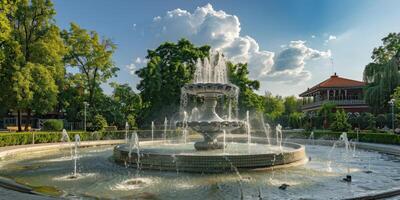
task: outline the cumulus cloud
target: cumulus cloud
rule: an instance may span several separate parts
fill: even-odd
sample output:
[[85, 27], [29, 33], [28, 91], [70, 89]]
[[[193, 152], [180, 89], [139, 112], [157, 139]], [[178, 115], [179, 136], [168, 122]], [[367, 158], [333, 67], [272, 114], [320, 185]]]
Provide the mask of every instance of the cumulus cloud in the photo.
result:
[[253, 38], [247, 35], [241, 35], [241, 28], [239, 19], [237, 16], [229, 14], [221, 10], [215, 10], [210, 3], [202, 7], [199, 7], [192, 12], [180, 9], [171, 10], [164, 15], [158, 16], [153, 18], [153, 22], [151, 26], [159, 43], [166, 40], [175, 41], [183, 37], [187, 38], [198, 45], [208, 44], [214, 49], [223, 52], [232, 62], [247, 62], [249, 67], [250, 76], [257, 79], [274, 81], [280, 79], [285, 80], [300, 79], [300, 77], [311, 77], [310, 73], [304, 70], [305, 61], [312, 59], [323, 58], [330, 55], [330, 52], [323, 52], [312, 49], [306, 46], [304, 41], [293, 41], [288, 45], [283, 46], [284, 49], [275, 56], [276, 53], [261, 49], [257, 41]]
[[305, 65], [307, 60], [314, 60], [326, 58], [331, 58], [331, 51], [320, 51], [307, 47], [305, 41], [297, 40], [299, 41], [291, 41], [287, 48], [278, 53], [274, 60], [274, 64], [271, 70], [265, 78], [273, 80], [285, 80], [284, 77], [291, 77], [291, 80], [307, 80], [311, 77], [311, 73], [304, 70]]

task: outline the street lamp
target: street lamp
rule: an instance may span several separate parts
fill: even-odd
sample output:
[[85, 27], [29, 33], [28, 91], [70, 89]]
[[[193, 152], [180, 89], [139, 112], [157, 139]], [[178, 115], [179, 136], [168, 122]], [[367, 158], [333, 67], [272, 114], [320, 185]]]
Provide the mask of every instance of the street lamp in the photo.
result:
[[87, 128], [86, 123], [87, 116], [86, 118], [87, 106], [90, 104], [86, 102], [87, 101], [82, 102], [84, 103], [84, 130], [86, 133]]
[[395, 132], [394, 121], [394, 111], [395, 99], [391, 99], [388, 103], [391, 105], [392, 109], [392, 128], [393, 132]]

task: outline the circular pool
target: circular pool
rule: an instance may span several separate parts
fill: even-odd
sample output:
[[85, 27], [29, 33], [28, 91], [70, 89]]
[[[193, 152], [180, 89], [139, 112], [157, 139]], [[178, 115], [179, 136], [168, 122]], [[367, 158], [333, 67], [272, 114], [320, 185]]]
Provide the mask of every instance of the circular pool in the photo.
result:
[[[44, 152], [26, 149], [25, 153], [18, 153], [19, 156], [12, 156], [0, 161], [0, 176], [6, 177], [37, 192], [74, 199], [74, 198], [91, 199], [96, 198], [143, 199], [236, 199], [241, 196], [245, 199], [259, 199], [259, 197], [271, 199], [343, 199], [376, 194], [392, 190], [399, 189], [400, 181], [400, 157], [367, 150], [356, 150], [349, 155], [345, 149], [339, 147], [332, 150], [332, 146], [304, 145], [310, 161], [305, 164], [279, 170], [273, 168], [266, 171], [256, 171], [230, 172], [214, 174], [200, 173], [187, 173], [180, 171], [138, 170], [136, 166], [129, 163], [119, 164], [115, 163], [113, 156], [114, 146], [101, 146], [79, 148], [78, 167], [78, 176], [73, 179], [68, 178], [74, 170], [74, 164], [69, 148]], [[342, 181], [347, 174], [352, 175], [352, 182]], [[147, 144], [141, 144], [144, 148]], [[283, 189], [281, 185], [287, 185]], [[171, 151], [176, 153], [176, 149]]]

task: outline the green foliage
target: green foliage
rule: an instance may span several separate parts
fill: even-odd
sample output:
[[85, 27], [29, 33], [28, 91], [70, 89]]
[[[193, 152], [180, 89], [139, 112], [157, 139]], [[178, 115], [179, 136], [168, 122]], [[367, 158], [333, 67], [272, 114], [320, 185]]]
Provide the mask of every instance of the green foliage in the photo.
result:
[[392, 97], [395, 101], [395, 108], [396, 106], [397, 110], [400, 110], [400, 86], [397, 86], [394, 90], [393, 94], [391, 95], [391, 99]]
[[263, 112], [263, 98], [254, 92], [254, 90], [258, 90], [260, 86], [259, 81], [255, 80], [249, 80], [249, 74], [248, 65], [240, 63], [236, 64], [229, 62], [227, 63], [228, 73], [229, 79], [231, 83], [239, 87], [240, 91], [239, 92], [238, 108], [242, 111], [241, 114], [244, 115], [247, 110], [254, 112]]
[[[55, 103], [54, 99], [58, 91], [58, 83], [62, 82], [65, 71], [62, 60], [65, 52], [65, 48], [59, 34], [59, 30], [54, 21], [55, 12], [51, 1], [39, 0], [24, 1], [12, 1], [9, 5], [6, 0], [1, 2], [0, 9], [5, 10], [5, 4], [8, 8], [7, 18], [9, 21], [10, 29], [6, 30], [8, 36], [5, 37], [6, 34], [2, 34], [2, 38], [8, 40], [2, 41], [1, 47], [3, 63], [5, 67], [0, 67], [0, 72], [3, 76], [0, 79], [0, 85], [2, 89], [0, 96], [0, 102], [9, 109], [17, 110], [18, 112], [27, 111], [29, 120], [32, 110], [40, 114], [54, 108]], [[19, 131], [22, 124], [18, 123]], [[1, 26], [5, 26], [1, 21]], [[48, 86], [44, 89], [41, 87]]]
[[369, 129], [374, 130], [376, 127], [376, 121], [375, 116], [371, 113], [363, 113], [361, 116], [362, 120], [361, 125], [361, 129]]
[[271, 93], [266, 93], [264, 97], [264, 112], [266, 116], [266, 120], [267, 119], [271, 121], [274, 121], [284, 113], [284, 108], [285, 110], [284, 103], [284, 102], [281, 97], [277, 96], [274, 97]]
[[[0, 147], [16, 145], [20, 145], [31, 144], [33, 143], [33, 138], [35, 144], [44, 143], [53, 143], [61, 141], [61, 132], [30, 132], [8, 133], [4, 133], [0, 134]], [[124, 131], [120, 132], [116, 131], [103, 131], [101, 132], [69, 132], [69, 136], [71, 141], [75, 140], [74, 139], [74, 135], [76, 134], [80, 135], [81, 141], [96, 140], [123, 139], [125, 134]]]
[[96, 109], [96, 95], [101, 91], [100, 84], [105, 82], [110, 78], [117, 75], [115, 73], [120, 69], [115, 66], [112, 60], [112, 56], [116, 48], [110, 39], [100, 39], [100, 36], [94, 31], [89, 31], [78, 26], [77, 24], [71, 23], [70, 31], [63, 31], [62, 36], [69, 51], [65, 57], [65, 61], [69, 66], [78, 68], [81, 73], [77, 78], [81, 80], [85, 88], [88, 88], [88, 95], [87, 100], [91, 108]]
[[367, 102], [371, 107], [374, 113], [380, 113], [387, 112], [389, 107], [388, 102], [390, 99], [391, 94], [393, 94], [394, 90], [400, 83], [400, 75], [399, 71], [400, 59], [400, 33], [390, 33], [388, 36], [382, 39], [384, 45], [374, 49], [372, 57], [374, 60], [374, 62], [370, 63], [365, 67], [364, 72], [364, 80], [367, 84], [365, 91], [365, 98]]
[[43, 130], [48, 131], [61, 131], [63, 128], [63, 122], [62, 120], [54, 119], [49, 119], [51, 120], [46, 120], [43, 125]]
[[294, 96], [287, 96], [289, 97], [285, 97], [284, 100], [285, 114], [290, 114], [298, 112], [301, 112], [301, 101], [300, 101]]
[[188, 83], [192, 80], [195, 69], [195, 63], [198, 58], [208, 57], [210, 48], [209, 46], [196, 47], [189, 41], [185, 39], [181, 39], [176, 43], [167, 42], [162, 44], [154, 50], [148, 50], [148, 53], [146, 57], [148, 61], [147, 65], [135, 72], [141, 80], [137, 86], [137, 88], [140, 92], [143, 107], [140, 113], [138, 125], [150, 124], [151, 120], [162, 121], [166, 115], [169, 119], [172, 115], [176, 115], [179, 109], [180, 102], [181, 88], [184, 84]]
[[383, 114], [380, 114], [376, 116], [376, 123], [377, 127], [382, 128], [386, 125], [388, 124], [388, 122], [387, 115]]
[[351, 129], [351, 125], [349, 124], [347, 120], [347, 116], [344, 110], [337, 110], [335, 116], [335, 121], [331, 124], [330, 129], [334, 131], [347, 131]]
[[300, 112], [294, 112], [289, 115], [288, 125], [292, 128], [298, 128], [302, 127], [304, 116], [304, 114]]
[[100, 131], [104, 130], [105, 127], [108, 126], [106, 119], [101, 115], [97, 114], [98, 115], [95, 115], [93, 120], [91, 129], [94, 131]]
[[318, 115], [323, 118], [323, 127], [325, 128], [333, 121], [335, 116], [334, 113], [335, 108], [336, 110], [336, 105], [333, 103], [327, 102], [329, 103], [324, 103], [318, 111]]

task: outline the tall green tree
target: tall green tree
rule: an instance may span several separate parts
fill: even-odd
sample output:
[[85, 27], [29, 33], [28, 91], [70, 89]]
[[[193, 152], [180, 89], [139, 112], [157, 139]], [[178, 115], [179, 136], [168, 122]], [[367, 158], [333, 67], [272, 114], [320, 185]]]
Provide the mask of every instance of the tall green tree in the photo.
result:
[[79, 69], [81, 75], [80, 77], [88, 93], [87, 100], [91, 108], [95, 109], [97, 103], [95, 100], [97, 94], [101, 92], [100, 84], [105, 82], [112, 77], [116, 76], [116, 72], [120, 69], [113, 63], [112, 56], [116, 48], [115, 44], [109, 39], [101, 39], [97, 32], [93, 31], [89, 31], [80, 27], [76, 23], [71, 23], [69, 31], [63, 31], [62, 36], [68, 49], [68, 52], [65, 57], [65, 61], [68, 66]]
[[8, 17], [12, 14], [11, 8], [13, 4], [11, 3], [7, 0], [4, 0], [0, 2], [0, 64], [3, 62], [5, 58], [4, 59], [5, 54], [4, 49], [5, 43], [9, 40], [11, 31], [11, 25]]
[[249, 80], [249, 72], [247, 64], [240, 63], [236, 64], [229, 62], [227, 63], [228, 73], [229, 79], [231, 83], [239, 87], [239, 92], [238, 107], [241, 114], [244, 115], [247, 110], [252, 111], [259, 112], [263, 112], [263, 97], [255, 93], [254, 90], [258, 90], [260, 86], [260, 82], [256, 80]]
[[301, 112], [301, 102], [294, 96], [287, 96], [289, 97], [285, 97], [284, 100], [285, 114], [287, 114], [289, 115], [296, 112]]
[[185, 39], [181, 39], [176, 43], [167, 42], [162, 44], [154, 50], [148, 50], [148, 53], [146, 57], [148, 61], [147, 65], [134, 73], [141, 79], [137, 87], [140, 92], [143, 107], [139, 117], [140, 124], [149, 124], [151, 120], [163, 120], [165, 116], [170, 117], [177, 114], [179, 110], [181, 87], [185, 84], [190, 82], [193, 78], [195, 67], [195, 63], [198, 58], [203, 58], [209, 56], [210, 46], [203, 46], [197, 47], [189, 41]]
[[400, 67], [400, 33], [390, 33], [389, 35], [382, 39], [383, 45], [379, 47], [374, 49], [372, 56], [373, 62], [367, 65], [364, 70], [364, 80], [367, 84], [365, 91], [365, 98], [367, 102], [371, 107], [374, 113], [388, 112], [388, 101], [390, 100], [390, 96], [393, 92], [396, 87], [400, 84], [400, 75], [399, 71]]
[[285, 110], [284, 103], [283, 99], [279, 96], [273, 96], [272, 93], [268, 92], [267, 92], [264, 97], [264, 112], [268, 120], [274, 121], [280, 117], [284, 112]]
[[[27, 112], [28, 116], [27, 121], [29, 122], [32, 111], [39, 113], [53, 109], [55, 105], [55, 101], [50, 101], [43, 105], [37, 107], [36, 102], [46, 101], [44, 98], [54, 99], [58, 92], [58, 88], [52, 86], [62, 81], [65, 70], [62, 62], [62, 58], [65, 52], [64, 46], [59, 34], [59, 30], [54, 21], [55, 10], [50, 0], [23, 0], [19, 1], [13, 1], [13, 13], [7, 16], [11, 26], [10, 37], [10, 46], [5, 53], [5, 61], [1, 69], [3, 74], [7, 74], [2, 78], [0, 78], [1, 84], [4, 88], [6, 94], [10, 94], [9, 101], [5, 103], [18, 112], [18, 130], [21, 131], [21, 111]], [[43, 83], [49, 83], [51, 88], [49, 92], [45, 94], [41, 91], [36, 89], [41, 87]], [[37, 75], [36, 72], [44, 73], [44, 75]], [[27, 122], [25, 129], [30, 125]]]

